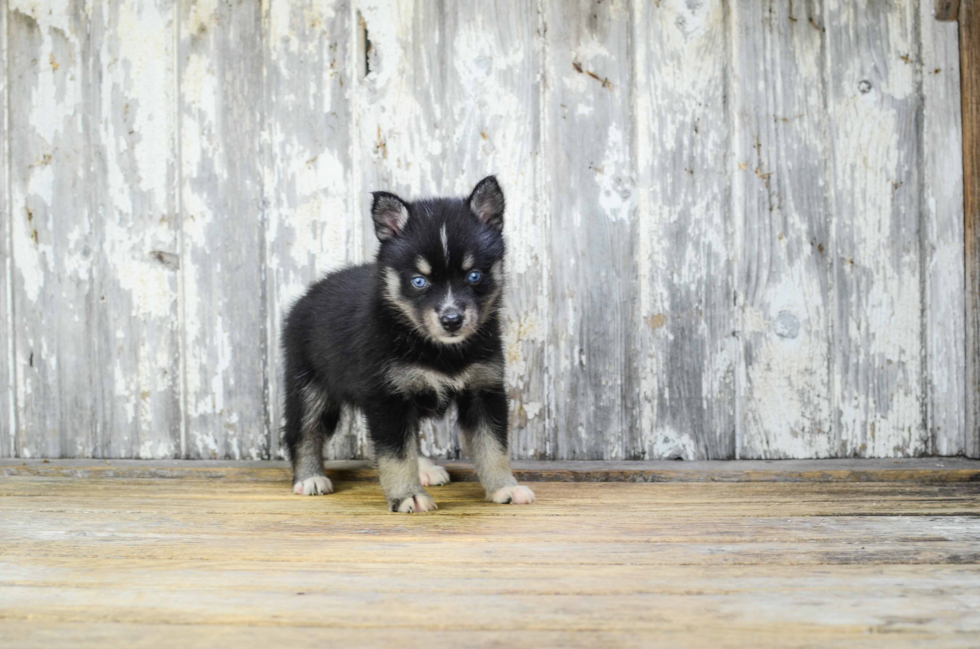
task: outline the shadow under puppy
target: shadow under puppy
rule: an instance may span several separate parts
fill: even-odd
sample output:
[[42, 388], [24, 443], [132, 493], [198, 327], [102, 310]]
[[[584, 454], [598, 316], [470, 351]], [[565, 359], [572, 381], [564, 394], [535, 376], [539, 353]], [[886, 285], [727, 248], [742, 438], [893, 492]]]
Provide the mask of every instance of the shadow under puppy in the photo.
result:
[[531, 489], [517, 484], [510, 467], [508, 447], [508, 402], [504, 387], [504, 360], [499, 317], [504, 285], [503, 193], [494, 176], [481, 180], [468, 198], [437, 198], [408, 202], [388, 192], [374, 192], [372, 210], [375, 231], [381, 243], [375, 262], [334, 272], [312, 286], [287, 315], [283, 332], [286, 394], [284, 439], [288, 446], [294, 474], [294, 493], [305, 495], [332, 493], [332, 484], [324, 474], [322, 448], [337, 426], [343, 404], [359, 408], [365, 417], [389, 509], [394, 512], [426, 512], [437, 507], [423, 486], [449, 483], [448, 473], [418, 453], [418, 432], [421, 419], [443, 416], [453, 400], [458, 405], [458, 420], [466, 447], [489, 500], [498, 503], [529, 504], [536, 499]]

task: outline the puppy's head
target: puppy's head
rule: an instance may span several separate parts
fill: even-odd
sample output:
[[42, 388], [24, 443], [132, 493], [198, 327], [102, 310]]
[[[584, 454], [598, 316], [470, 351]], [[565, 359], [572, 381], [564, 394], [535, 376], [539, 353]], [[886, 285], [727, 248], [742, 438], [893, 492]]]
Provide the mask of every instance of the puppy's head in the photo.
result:
[[489, 176], [478, 183], [470, 196], [464, 199], [440, 198], [408, 202], [388, 192], [374, 192], [372, 214], [376, 233], [381, 243], [377, 261], [383, 282], [384, 297], [412, 327], [435, 342], [448, 345], [459, 344], [473, 334], [498, 307], [503, 287], [503, 259], [505, 248], [502, 234], [504, 205], [504, 197], [496, 178]]

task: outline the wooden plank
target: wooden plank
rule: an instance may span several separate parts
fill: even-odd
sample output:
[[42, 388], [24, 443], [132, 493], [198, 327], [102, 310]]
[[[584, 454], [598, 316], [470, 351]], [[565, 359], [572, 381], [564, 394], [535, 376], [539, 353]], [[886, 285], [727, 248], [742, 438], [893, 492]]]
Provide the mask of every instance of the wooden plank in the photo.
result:
[[814, 29], [827, 29], [830, 51], [829, 88], [830, 137], [833, 162], [835, 292], [835, 398], [842, 455], [870, 457], [928, 454], [931, 442], [924, 420], [922, 289], [919, 220], [920, 174], [919, 89], [915, 72], [920, 57], [916, 35], [918, 17], [911, 2], [888, 6], [870, 1], [829, 6], [826, 24], [815, 18]]
[[181, 253], [185, 400], [185, 456], [192, 458], [264, 458], [269, 456], [266, 363], [268, 343], [264, 273], [265, 256], [262, 131], [265, 98], [262, 16], [260, 3], [214, 3], [185, 1], [180, 3], [178, 49], [181, 171], [180, 194], [182, 249]]
[[75, 1], [58, 11], [47, 11], [33, 3], [10, 2], [8, 16], [10, 213], [12, 224], [14, 327], [17, 331], [14, 361], [17, 367], [16, 414], [19, 429], [16, 454], [22, 457], [92, 456], [100, 452], [100, 415], [103, 410], [101, 342], [105, 339], [100, 316], [105, 313], [98, 277], [93, 275], [100, 244], [98, 214], [94, 214], [91, 193], [93, 171], [90, 165], [92, 105], [87, 94], [98, 88], [87, 64], [92, 51], [84, 5]]
[[[0, 540], [4, 570], [0, 582], [0, 645], [77, 642], [82, 623], [99, 630], [93, 642], [106, 647], [131, 639], [134, 627], [176, 640], [210, 638], [214, 645], [247, 629], [252, 643], [273, 626], [281, 638], [311, 639], [316, 631], [362, 643], [414, 640], [427, 645], [454, 632], [466, 646], [504, 639], [518, 646], [571, 633], [592, 643], [644, 646], [666, 639], [670, 646], [811, 646], [824, 643], [857, 646], [886, 632], [890, 646], [967, 646], [980, 630], [975, 594], [980, 586], [980, 527], [975, 485], [813, 484], [665, 485], [540, 483], [534, 507], [500, 507], [482, 502], [478, 484], [457, 484], [438, 489], [445, 507], [424, 516], [395, 516], [385, 511], [377, 484], [354, 484], [324, 498], [297, 498], [280, 485], [245, 483], [221, 485], [201, 480], [84, 480], [9, 478], [0, 482]], [[68, 638], [46, 634], [44, 629], [75, 629]]]
[[[317, 646], [333, 644], [371, 648], [395, 646], [463, 646], [481, 649], [505, 646], [522, 647], [565, 647], [569, 649], [589, 649], [596, 646], [642, 649], [650, 642], [667, 641], [677, 648], [716, 647], [734, 647], [739, 640], [721, 629], [693, 628], [680, 633], [666, 630], [654, 637], [625, 635], [620, 631], [602, 631], [506, 629], [471, 629], [456, 631], [433, 629], [397, 629], [317, 627], [242, 626], [198, 625], [183, 627], [177, 625], [109, 622], [79, 622], [47, 622], [41, 625], [27, 621], [5, 621], [2, 629], [10, 647], [21, 649], [63, 647], [100, 649], [109, 646], [136, 646], [146, 638], [153, 638], [157, 646], [184, 649], [209, 649], [217, 644], [269, 646], [279, 644], [294, 646]], [[800, 629], [787, 628], [779, 632], [768, 629], [756, 633], [757, 643], [794, 649], [813, 647], [813, 636]], [[862, 637], [849, 627], [839, 631], [820, 630], [820, 638], [828, 644], [846, 644], [857, 649], [880, 646], [880, 639], [870, 635]], [[921, 632], [916, 639], [924, 643], [950, 640], [944, 635]]]
[[[282, 321], [289, 309], [311, 283], [331, 271], [360, 260], [363, 217], [353, 207], [351, 88], [355, 84], [350, 3], [346, 0], [301, 3], [274, 0], [263, 5], [263, 22], [266, 62], [265, 93], [268, 104], [266, 120], [270, 147], [265, 169], [267, 186], [276, 189], [269, 195], [265, 238], [268, 328], [268, 393], [271, 437], [270, 457], [283, 456], [285, 449], [279, 446], [279, 432], [283, 424], [282, 359], [280, 341]], [[352, 428], [348, 417], [330, 445], [327, 457], [364, 457], [365, 441], [362, 428]]]
[[[367, 76], [357, 84], [358, 174], [361, 184], [359, 212], [366, 215], [365, 197], [369, 191], [384, 189], [410, 197], [433, 195], [467, 195], [482, 177], [495, 172], [508, 200], [505, 228], [509, 249], [508, 270], [512, 282], [505, 315], [505, 338], [508, 355], [507, 387], [511, 398], [512, 450], [517, 457], [543, 457], [551, 454], [547, 425], [546, 392], [547, 275], [548, 271], [547, 228], [536, 197], [536, 159], [539, 154], [539, 47], [535, 9], [530, 2], [452, 3], [400, 3], [387, 1], [356, 3], [370, 44]], [[423, 426], [422, 450], [434, 457], [459, 457], [460, 448], [451, 413], [448, 421]], [[377, 245], [372, 227], [366, 226], [365, 257], [373, 257]]]
[[926, 337], [925, 354], [927, 427], [931, 440], [931, 453], [947, 457], [965, 452], [966, 416], [966, 377], [964, 255], [962, 134], [960, 117], [959, 54], [956, 24], [939, 22], [933, 19], [928, 2], [921, 2], [920, 9], [922, 124], [921, 176], [922, 264], [924, 279], [923, 312]]
[[963, 140], [962, 144], [964, 187], [966, 279], [966, 310], [967, 316], [966, 335], [967, 365], [966, 369], [967, 403], [965, 452], [970, 457], [980, 457], [980, 65], [976, 54], [980, 49], [980, 8], [976, 2], [968, 1], [961, 6], [959, 26], [960, 69]]
[[[729, 246], [731, 175], [727, 158], [717, 153], [727, 149], [729, 135], [726, 87], [729, 73], [725, 10], [722, 1], [694, 5], [672, 2], [636, 3], [632, 38], [635, 48], [635, 112], [638, 216], [634, 247], [639, 280], [633, 320], [622, 323], [630, 328], [633, 381], [621, 389], [637, 394], [625, 425], [629, 426], [628, 458], [718, 459], [735, 457], [735, 373], [736, 346]], [[608, 286], [592, 288], [600, 300], [629, 300], [629, 294], [610, 294]], [[594, 313], [608, 314], [610, 307], [605, 304]], [[591, 264], [609, 264], [592, 257]], [[604, 276], [600, 283], [613, 281], [611, 276]]]
[[[551, 461], [517, 460], [512, 463], [519, 481], [550, 482], [800, 482], [818, 483], [839, 482], [911, 482], [925, 484], [956, 482], [976, 482], [980, 477], [980, 462], [959, 458], [918, 458], [898, 460], [784, 460], [779, 462], [746, 460], [677, 462], [673, 461]], [[207, 480], [218, 480], [224, 483], [247, 482], [273, 482], [288, 486], [289, 466], [286, 461], [185, 461], [119, 460], [94, 463], [90, 460], [0, 460], [0, 477], [31, 476], [53, 478], [144, 480], [153, 478]], [[326, 470], [336, 482], [377, 481], [377, 472], [366, 461], [327, 461]], [[442, 462], [454, 480], [471, 482], [476, 480], [471, 464], [460, 462]]]
[[633, 292], [637, 265], [632, 251], [636, 217], [635, 143], [632, 136], [631, 91], [632, 82], [631, 4], [625, 0], [614, 0], [599, 4], [586, 0], [570, 2], [544, 1], [542, 10], [546, 26], [544, 76], [548, 81], [543, 102], [543, 153], [548, 174], [542, 190], [549, 200], [551, 276], [548, 337], [552, 352], [548, 360], [556, 437], [554, 457], [561, 459], [621, 459], [625, 456], [626, 432], [632, 423], [632, 392], [638, 388], [631, 365], [633, 337]]
[[[450, 524], [460, 533], [476, 533], [488, 537], [512, 537], [516, 547], [537, 540], [563, 528], [555, 518], [575, 519], [578, 514], [567, 509], [591, 498], [588, 508], [617, 508], [625, 523], [612, 534], [598, 524], [569, 533], [567, 544], [600, 543], [594, 556], [555, 552], [528, 562], [534, 564], [592, 565], [616, 560], [615, 545], [627, 542], [639, 547], [654, 539], [710, 545], [732, 543], [754, 547], [753, 562], [763, 559], [763, 549], [779, 539], [820, 543], [827, 547], [845, 545], [874, 527], [876, 517], [907, 517], [907, 535], [888, 540], [913, 547], [936, 539], [937, 528], [929, 515], [959, 524], [942, 530], [943, 541], [976, 544], [977, 513], [976, 486], [965, 482], [928, 484], [902, 483], [686, 483], [665, 484], [541, 482], [536, 486], [549, 496], [533, 508], [497, 507], [484, 501], [478, 483], [460, 483], [438, 491], [441, 512], [430, 517], [391, 517], [378, 484], [365, 481], [351, 482], [331, 498], [298, 498], [280, 483], [200, 480], [118, 480], [29, 477], [10, 477], [0, 487], [8, 526], [2, 531], [6, 556], [28, 556], [39, 546], [52, 546], [51, 539], [37, 537], [36, 529], [51, 525], [78, 528], [78, 533], [105, 528], [93, 515], [114, 516], [118, 525], [103, 536], [79, 534], [72, 544], [80, 555], [100, 553], [106, 544], [124, 545], [126, 536], [153, 520], [178, 515], [188, 523], [172, 527], [158, 526], [159, 548], [145, 548], [146, 559], [237, 562], [244, 559], [231, 550], [221, 558], [221, 547], [199, 547], [182, 557], [178, 552], [181, 538], [220, 535], [230, 516], [248, 527], [233, 529], [236, 550], [272, 555], [272, 541], [301, 545], [306, 532], [319, 530], [339, 547], [368, 546], [366, 534], [376, 531], [407, 539], [430, 540], [434, 546], [451, 547], [459, 541], [445, 531]], [[326, 543], [306, 556], [284, 556], [275, 560], [290, 564], [312, 563], [330, 555], [331, 545]], [[404, 560], [397, 556], [370, 556], [354, 560], [337, 556], [333, 562], [397, 564]], [[700, 515], [718, 518], [720, 527], [679, 525]], [[755, 536], [759, 528], [790, 517], [774, 536]], [[58, 508], [59, 489], [69, 484], [78, 485], [73, 497]], [[641, 557], [645, 563], [670, 563], [653, 547]], [[722, 557], [703, 556], [698, 562], [711, 565], [727, 564], [735, 548]], [[419, 556], [419, 563], [439, 563], [439, 547]], [[269, 548], [251, 548], [250, 536], [270, 540]], [[130, 490], [142, 493], [143, 508], [132, 508]], [[137, 546], [121, 553], [118, 559], [140, 557]], [[52, 549], [50, 556], [72, 557], [70, 548]], [[448, 518], [443, 525], [420, 522], [418, 518]], [[485, 560], [506, 564], [507, 555], [493, 555]], [[460, 554], [444, 563], [466, 563]], [[845, 519], [813, 522], [813, 517]], [[459, 515], [474, 516], [471, 520], [456, 520]], [[617, 505], [632, 498], [629, 508]]]
[[10, 116], [14, 287], [13, 311], [16, 315], [17, 417], [21, 431], [16, 452], [24, 457], [175, 457], [179, 452], [179, 433], [174, 200], [175, 166], [172, 51], [172, 6], [168, 1], [135, 8], [116, 2], [89, 9], [75, 2], [64, 11], [42, 11], [37, 5], [13, 3], [10, 14], [11, 91], [17, 98]]
[[832, 292], [831, 175], [826, 104], [826, 31], [816, 26], [824, 19], [823, 3], [818, 0], [792, 3], [744, 1], [735, 4], [732, 15], [733, 115], [735, 253], [737, 258], [736, 287], [741, 348], [738, 373], [740, 413], [737, 458], [835, 457], [838, 449], [832, 418], [832, 380], [831, 375], [833, 300]]
[[174, 46], [174, 6], [170, 0], [158, 0], [137, 5], [123, 0], [114, 0], [91, 7], [87, 27], [91, 41], [85, 64], [90, 70], [84, 89], [91, 135], [92, 174], [88, 180], [92, 215], [99, 241], [90, 270], [97, 285], [99, 310], [91, 316], [97, 329], [99, 366], [88, 368], [93, 390], [102, 390], [102, 407], [97, 416], [98, 445], [93, 454], [97, 457], [171, 458], [180, 456], [180, 385], [178, 297], [179, 250], [176, 196], [177, 175]]
[[88, 455], [94, 453], [98, 393], [92, 395], [89, 370], [98, 365], [94, 347], [88, 341], [100, 339], [97, 323], [89, 315], [97, 308], [86, 251], [96, 250], [87, 195], [75, 196], [72, 187], [86, 188], [86, 131], [81, 119], [86, 113], [83, 94], [85, 86], [82, 37], [86, 32], [77, 4], [55, 15], [10, 1], [8, 16], [8, 77], [10, 196], [14, 328], [23, 335], [15, 336], [15, 363], [17, 367], [16, 416], [20, 430], [15, 451], [20, 457]]
[[[537, 630], [523, 629], [470, 629], [459, 631], [433, 629], [397, 629], [317, 627], [242, 626], [196, 625], [183, 627], [176, 625], [97, 622], [47, 622], [41, 625], [27, 621], [6, 621], [2, 627], [9, 646], [21, 649], [63, 647], [101, 649], [114, 643], [120, 646], [133, 646], [147, 638], [153, 638], [157, 646], [184, 649], [209, 649], [217, 644], [268, 646], [278, 644], [293, 646], [319, 646], [327, 644], [362, 647], [421, 646], [463, 646], [481, 649], [505, 646], [522, 647], [566, 647], [570, 649], [589, 649], [596, 646], [640, 649], [652, 642], [670, 642], [671, 646], [680, 648], [713, 647], [735, 647], [742, 637], [732, 637], [719, 623], [718, 628], [693, 628], [680, 632], [665, 629], [655, 637], [625, 635], [620, 631]], [[756, 643], [793, 649], [813, 647], [813, 630], [788, 626], [779, 632], [769, 629], [756, 631]], [[844, 644], [857, 649], [880, 646], [881, 640], [870, 634], [863, 637], [849, 627], [838, 631], [820, 630], [820, 639], [829, 645]], [[914, 641], [925, 643], [951, 640], [944, 634], [920, 632]]]
[[15, 384], [14, 356], [15, 342], [14, 315], [12, 309], [13, 286], [12, 239], [12, 221], [8, 202], [9, 196], [9, 153], [7, 96], [9, 75], [7, 39], [7, 1], [0, 3], [0, 66], [5, 71], [0, 77], [0, 105], [4, 114], [0, 122], [0, 261], [0, 338], [0, 458], [11, 457], [15, 454], [16, 421], [15, 414]]

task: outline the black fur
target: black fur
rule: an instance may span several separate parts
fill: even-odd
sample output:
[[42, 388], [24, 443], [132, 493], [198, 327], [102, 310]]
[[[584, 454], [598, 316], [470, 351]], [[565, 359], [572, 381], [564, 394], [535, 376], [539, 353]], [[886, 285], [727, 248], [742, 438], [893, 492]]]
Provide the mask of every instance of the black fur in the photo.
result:
[[[507, 443], [507, 400], [502, 380], [504, 360], [499, 315], [504, 285], [503, 194], [493, 176], [482, 180], [470, 197], [433, 199], [410, 202], [388, 193], [376, 192], [372, 212], [380, 245], [375, 262], [334, 272], [313, 285], [288, 313], [283, 330], [286, 398], [284, 440], [290, 452], [296, 480], [305, 478], [297, 464], [311, 407], [317, 408], [319, 445], [334, 433], [342, 406], [351, 405], [363, 411], [377, 456], [405, 457], [422, 418], [442, 415], [454, 399], [459, 405], [461, 426], [467, 430], [489, 429], [506, 453]], [[417, 368], [451, 378], [463, 376], [476, 364], [499, 369], [499, 380], [484, 380], [477, 386], [438, 392], [432, 388], [399, 389], [388, 375], [392, 367]], [[431, 326], [442, 309], [465, 314], [464, 337], [459, 341]], [[430, 266], [429, 284], [423, 291], [412, 285], [412, 278], [420, 276], [419, 257]], [[391, 271], [397, 273], [397, 295], [391, 295]], [[483, 278], [474, 285], [471, 272], [480, 271]], [[403, 205], [408, 220], [399, 214]]]

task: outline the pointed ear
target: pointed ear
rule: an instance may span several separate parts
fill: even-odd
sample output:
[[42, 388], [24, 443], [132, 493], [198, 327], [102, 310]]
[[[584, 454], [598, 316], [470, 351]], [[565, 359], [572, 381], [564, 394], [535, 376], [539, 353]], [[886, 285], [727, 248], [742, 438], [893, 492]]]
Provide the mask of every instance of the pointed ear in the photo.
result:
[[394, 237], [404, 230], [409, 218], [409, 214], [406, 204], [396, 195], [386, 192], [373, 192], [373, 202], [371, 211], [377, 237], [382, 242]]
[[480, 181], [474, 189], [469, 199], [469, 205], [471, 210], [481, 222], [490, 225], [499, 231], [503, 229], [503, 217], [505, 206], [505, 201], [503, 193], [495, 177], [491, 175]]

